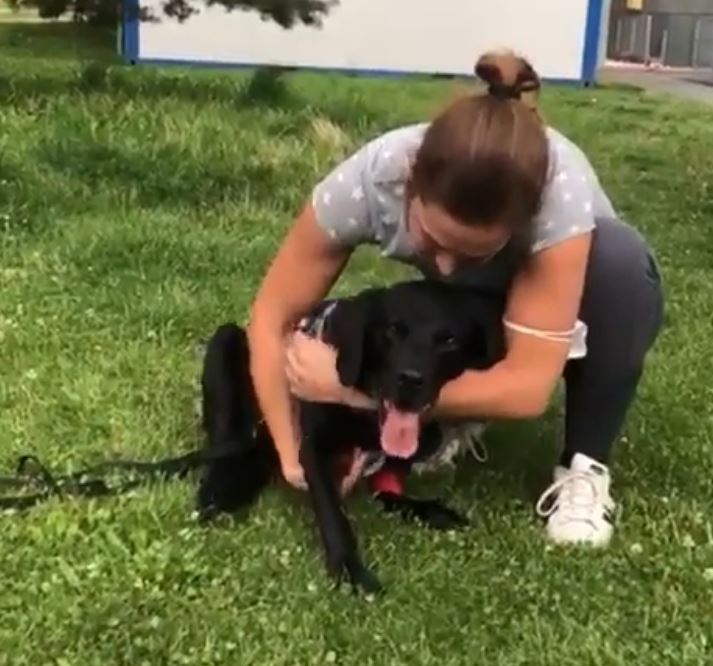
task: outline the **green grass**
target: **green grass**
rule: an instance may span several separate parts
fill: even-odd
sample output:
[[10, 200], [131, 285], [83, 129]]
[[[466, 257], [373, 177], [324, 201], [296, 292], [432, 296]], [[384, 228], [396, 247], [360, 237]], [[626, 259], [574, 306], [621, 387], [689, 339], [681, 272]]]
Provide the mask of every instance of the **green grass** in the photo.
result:
[[[474, 529], [457, 535], [437, 535], [385, 518], [361, 495], [350, 504], [367, 558], [388, 588], [384, 598], [367, 602], [330, 591], [308, 511], [298, 496], [272, 490], [247, 520], [203, 530], [192, 520], [193, 481], [178, 482], [103, 501], [50, 502], [27, 514], [0, 516], [0, 665], [299, 664], [710, 664], [713, 575], [713, 335], [713, 198], [713, 126], [709, 109], [628, 91], [548, 89], [543, 102], [548, 119], [586, 149], [621, 212], [650, 238], [662, 263], [667, 293], [667, 321], [614, 460], [614, 490], [623, 518], [611, 548], [603, 553], [565, 552], [547, 547], [533, 513], [533, 500], [548, 481], [561, 431], [558, 404], [542, 423], [496, 426], [489, 438], [491, 460], [418, 481], [424, 492], [440, 492], [473, 518]], [[390, 127], [426, 117], [452, 93], [453, 83], [424, 80], [366, 80], [337, 76], [293, 75], [284, 86], [250, 85], [246, 74], [90, 66], [87, 57], [98, 47], [82, 33], [67, 45], [68, 26], [32, 26], [0, 23], [0, 467], [9, 471], [17, 455], [33, 450], [60, 471], [116, 456], [150, 458], [190, 449], [200, 442], [194, 413], [199, 343], [217, 323], [232, 317], [242, 322], [263, 271], [315, 179], [360, 142]], [[342, 292], [404, 274], [364, 250], [338, 285]], [[112, 37], [96, 58], [111, 61]]]

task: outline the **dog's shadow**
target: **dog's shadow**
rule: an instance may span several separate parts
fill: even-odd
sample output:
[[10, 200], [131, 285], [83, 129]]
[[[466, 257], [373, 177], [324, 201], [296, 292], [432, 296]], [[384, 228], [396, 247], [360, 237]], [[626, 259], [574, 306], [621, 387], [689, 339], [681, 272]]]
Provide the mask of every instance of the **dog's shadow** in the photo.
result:
[[[502, 423], [490, 425], [483, 436], [487, 459], [481, 462], [468, 453], [455, 459], [452, 465], [408, 477], [408, 494], [415, 497], [439, 498], [447, 505], [472, 514], [471, 509], [486, 506], [492, 510], [515, 501], [533, 505], [552, 480], [552, 472], [559, 453], [557, 420], [560, 415], [552, 413], [536, 423]], [[310, 500], [306, 492], [294, 490], [278, 478], [268, 491], [265, 505], [273, 510], [287, 509], [295, 519], [309, 506]], [[364, 519], [375, 509], [365, 493], [356, 489], [345, 500], [357, 519]], [[217, 525], [231, 524], [247, 519], [258, 507], [251, 507], [216, 521]], [[203, 436], [195, 410], [192, 415], [197, 438], [202, 444]], [[311, 519], [303, 514], [304, 527], [311, 525]], [[196, 475], [194, 481], [198, 483], [201, 475]]]
[[495, 507], [516, 501], [533, 505], [552, 480], [552, 473], [560, 452], [558, 420], [561, 415], [553, 409], [546, 417], [535, 423], [511, 422], [490, 425], [482, 437], [487, 457], [483, 462], [468, 454], [456, 458], [451, 466], [414, 476], [410, 483], [410, 491], [420, 496], [438, 496], [449, 502], [452, 496], [454, 503], [467, 509], [479, 506]]

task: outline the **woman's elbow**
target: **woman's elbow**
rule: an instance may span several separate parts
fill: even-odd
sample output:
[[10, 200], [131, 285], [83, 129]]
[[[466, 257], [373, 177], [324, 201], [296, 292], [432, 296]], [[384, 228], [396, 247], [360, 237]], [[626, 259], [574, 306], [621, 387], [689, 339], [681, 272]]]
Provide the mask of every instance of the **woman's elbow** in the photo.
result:
[[268, 305], [257, 302], [251, 307], [245, 329], [249, 345], [254, 348], [257, 343], [261, 345], [268, 344], [277, 343], [285, 338], [291, 327], [287, 317], [283, 316], [277, 309]]
[[521, 400], [517, 410], [517, 416], [523, 420], [535, 420], [541, 418], [546, 411], [549, 404], [549, 401], [539, 396], [529, 396]]
[[262, 326], [263, 318], [259, 309], [252, 306], [248, 314], [248, 319], [245, 327], [248, 338], [255, 337], [256, 334]]
[[248, 320], [245, 327], [246, 334], [249, 341], [255, 340], [258, 336], [259, 332], [262, 327], [262, 318], [259, 310], [253, 307], [249, 310]]
[[251, 346], [263, 339], [281, 331], [281, 327], [275, 313], [264, 307], [259, 304], [254, 304], [250, 310], [247, 323], [245, 328], [248, 341]]
[[546, 412], [549, 406], [554, 390], [554, 386], [548, 382], [538, 382], [528, 387], [528, 389], [522, 392], [518, 403], [518, 416], [524, 420], [535, 420], [541, 418]]

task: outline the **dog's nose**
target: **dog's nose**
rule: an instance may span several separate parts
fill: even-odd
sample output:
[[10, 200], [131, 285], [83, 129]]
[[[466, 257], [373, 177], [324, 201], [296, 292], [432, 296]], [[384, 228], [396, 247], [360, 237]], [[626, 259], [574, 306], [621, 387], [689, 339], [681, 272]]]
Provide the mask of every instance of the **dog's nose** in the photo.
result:
[[423, 383], [423, 375], [418, 370], [408, 369], [399, 372], [398, 379], [401, 386], [412, 388], [419, 388]]

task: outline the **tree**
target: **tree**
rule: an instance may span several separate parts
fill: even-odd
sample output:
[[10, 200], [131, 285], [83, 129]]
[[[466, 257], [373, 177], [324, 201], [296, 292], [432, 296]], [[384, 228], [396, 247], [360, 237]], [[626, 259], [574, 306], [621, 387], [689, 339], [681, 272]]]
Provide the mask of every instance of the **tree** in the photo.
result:
[[[199, 0], [195, 3], [191, 0], [162, 0], [162, 10], [166, 16], [182, 22], [200, 11], [196, 4], [203, 4], [207, 6], [222, 6], [229, 11], [239, 10], [258, 12], [263, 19], [274, 21], [287, 30], [299, 23], [306, 25], [320, 25], [322, 19], [339, 0]], [[136, 1], [118, 0], [5, 0], [12, 8], [31, 7], [36, 8], [40, 17], [50, 19], [69, 14], [77, 21], [100, 25], [115, 25], [124, 13], [136, 11]], [[159, 16], [141, 7], [138, 12], [140, 20], [152, 21], [161, 20]]]

